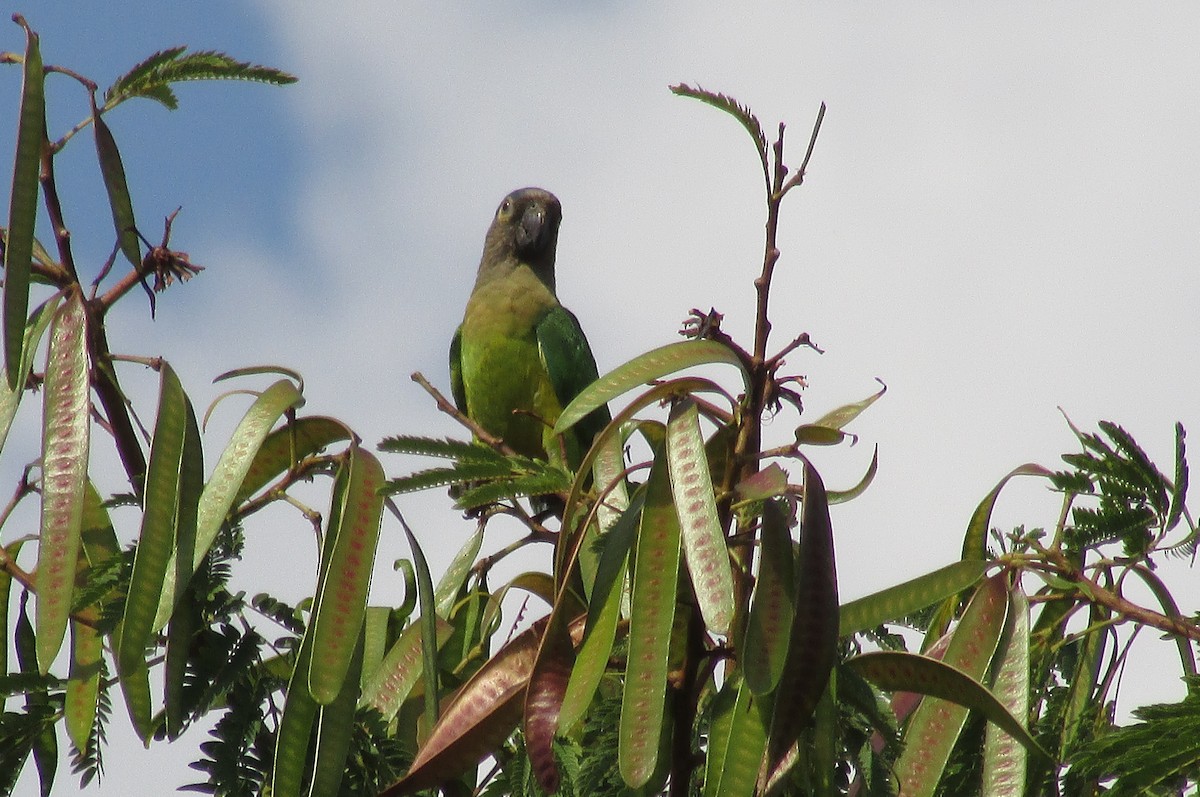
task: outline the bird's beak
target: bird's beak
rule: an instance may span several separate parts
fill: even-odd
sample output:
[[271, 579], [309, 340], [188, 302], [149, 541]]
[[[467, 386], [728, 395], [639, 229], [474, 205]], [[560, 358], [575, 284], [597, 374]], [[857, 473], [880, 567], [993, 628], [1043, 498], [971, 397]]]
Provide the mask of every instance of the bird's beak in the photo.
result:
[[516, 229], [515, 236], [518, 250], [525, 251], [535, 251], [541, 248], [547, 231], [547, 215], [546, 208], [539, 203], [534, 203], [527, 207]]

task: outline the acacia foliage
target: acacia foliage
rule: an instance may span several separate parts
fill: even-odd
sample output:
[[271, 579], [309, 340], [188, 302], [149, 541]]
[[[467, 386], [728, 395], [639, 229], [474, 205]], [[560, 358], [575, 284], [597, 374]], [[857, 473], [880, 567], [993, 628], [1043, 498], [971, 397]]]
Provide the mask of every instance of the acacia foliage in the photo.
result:
[[[170, 244], [170, 223], [157, 246], [141, 235], [108, 113], [138, 96], [176, 108], [175, 82], [235, 78], [286, 85], [292, 76], [213, 52], [159, 51], [116, 79], [98, 103], [93, 82], [43, 61], [38, 35], [21, 18], [25, 49], [3, 55], [22, 79], [7, 226], [3, 228], [5, 380], [0, 380], [0, 444], [25, 393], [42, 390], [41, 457], [27, 467], [0, 519], [0, 615], [16, 656], [0, 645], [0, 794], [32, 765], [45, 795], [62, 788], [61, 747], [84, 785], [102, 774], [110, 734], [132, 732], [148, 744], [174, 742], [194, 722], [214, 720], [194, 759], [195, 791], [225, 795], [466, 793], [595, 795], [922, 794], [1175, 794], [1198, 781], [1195, 624], [1154, 569], [1163, 556], [1195, 554], [1196, 528], [1186, 506], [1188, 477], [1184, 429], [1176, 427], [1174, 460], [1164, 473], [1116, 423], [1076, 432], [1080, 445], [1057, 472], [1033, 463], [1016, 468], [985, 496], [968, 522], [961, 553], [945, 566], [851, 603], [839, 600], [832, 504], [860, 496], [875, 475], [875, 455], [855, 485], [826, 487], [815, 464], [820, 449], [855, 440], [847, 428], [884, 390], [810, 421], [802, 416], [804, 379], [784, 371], [786, 354], [815, 347], [804, 332], [771, 349], [770, 289], [784, 198], [802, 185], [824, 108], [797, 169], [785, 163], [783, 127], [773, 142], [745, 104], [684, 84], [672, 89], [732, 115], [751, 136], [764, 182], [767, 239], [754, 282], [756, 329], [748, 346], [726, 334], [717, 311], [689, 315], [684, 340], [656, 347], [600, 378], [555, 419], [559, 434], [604, 403], [620, 405], [576, 474], [510, 453], [500, 441], [437, 439], [407, 432], [382, 442], [381, 451], [441, 458], [444, 466], [388, 477], [382, 460], [338, 419], [303, 414], [303, 380], [285, 368], [242, 368], [219, 378], [272, 381], [254, 397], [211, 469], [202, 462], [203, 436], [189, 393], [167, 361], [111, 352], [103, 330], [108, 310], [142, 284], [150, 298], [203, 270]], [[318, 534], [321, 551], [311, 600], [292, 607], [265, 593], [249, 598], [228, 588], [248, 527], [268, 503], [299, 503], [295, 487], [314, 480], [325, 486], [328, 506], [303, 510], [291, 534]], [[104, 264], [75, 263], [53, 168], [57, 155], [90, 127], [113, 221], [113, 256]], [[1189, 695], [1177, 704], [1142, 707], [1127, 728], [1112, 721], [1122, 663], [1141, 628], [1173, 638]], [[478, 518], [476, 531], [437, 579], [390, 495], [444, 485]], [[1063, 497], [1056, 522], [1003, 534], [991, 528], [991, 511], [1006, 482], [1015, 477], [1039, 478]], [[397, 563], [406, 599], [399, 607], [369, 604], [371, 566], [386, 509], [410, 540], [411, 557]], [[81, 122], [53, 141], [45, 125], [46, 75], [78, 79], [93, 97]], [[160, 389], [150, 431], [140, 428], [119, 381], [130, 360], [158, 370]], [[553, 546], [552, 567], [492, 584], [492, 565], [528, 544]], [[97, 449], [111, 447], [123, 467], [127, 489], [103, 496], [89, 477]], [[541, 596], [551, 610], [514, 635], [503, 598], [515, 589]], [[500, 517], [515, 518], [529, 534], [500, 554], [479, 555], [488, 529]], [[25, 539], [5, 524], [26, 500], [40, 505], [40, 533]], [[526, 496], [559, 493], [561, 518], [532, 515]], [[795, 434], [781, 445], [765, 444], [761, 421], [768, 412]], [[36, 231], [39, 204], [53, 223], [45, 246]], [[1155, 606], [1131, 599], [1132, 582], [1147, 586]], [[455, 411], [422, 376], [416, 376], [445, 411]], [[112, 274], [119, 253], [130, 270]]]

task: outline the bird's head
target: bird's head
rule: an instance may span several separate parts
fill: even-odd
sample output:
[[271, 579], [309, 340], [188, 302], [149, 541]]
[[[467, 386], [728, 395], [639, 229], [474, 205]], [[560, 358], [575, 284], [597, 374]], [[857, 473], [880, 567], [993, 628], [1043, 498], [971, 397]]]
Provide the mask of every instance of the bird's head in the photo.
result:
[[514, 191], [504, 198], [497, 210], [485, 242], [485, 263], [489, 261], [497, 263], [512, 260], [528, 265], [552, 288], [554, 283], [554, 262], [558, 231], [561, 220], [561, 206], [558, 199], [548, 191], [530, 187]]

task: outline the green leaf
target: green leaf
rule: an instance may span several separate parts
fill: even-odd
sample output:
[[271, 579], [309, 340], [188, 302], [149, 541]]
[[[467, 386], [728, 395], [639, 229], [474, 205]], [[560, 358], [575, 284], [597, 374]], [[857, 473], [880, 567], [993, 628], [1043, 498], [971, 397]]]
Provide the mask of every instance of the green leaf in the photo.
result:
[[850, 501], [862, 494], [873, 481], [878, 469], [878, 445], [876, 445], [868, 468], [859, 482], [847, 490], [841, 491], [829, 490], [827, 496], [831, 505]]
[[431, 573], [424, 553], [414, 533], [395, 508], [390, 506], [399, 519], [409, 544], [416, 573], [417, 588], [420, 610], [419, 622], [421, 626], [422, 674], [424, 681], [424, 717], [427, 727], [433, 727], [438, 719], [438, 704], [439, 682], [437, 665], [438, 637], [437, 619]]
[[296, 658], [296, 663], [286, 690], [286, 699], [276, 734], [275, 746], [271, 777], [271, 797], [301, 797], [303, 779], [308, 770], [307, 761], [313, 724], [318, 716], [319, 706], [312, 698], [307, 687], [307, 680], [313, 656], [312, 635], [306, 634], [301, 642]]
[[375, 455], [353, 444], [335, 486], [322, 558], [321, 577], [310, 627], [314, 648], [320, 654], [313, 659], [308, 676], [309, 692], [320, 705], [328, 705], [340, 695], [360, 637], [380, 527], [383, 500], [379, 491], [385, 479], [382, 467]]
[[448, 617], [458, 596], [470, 573], [482, 545], [485, 525], [480, 523], [475, 532], [468, 539], [445, 570], [434, 591], [434, 605], [437, 615], [441, 617]]
[[1171, 502], [1167, 518], [1164, 525], [1165, 530], [1169, 531], [1174, 528], [1182, 515], [1188, 487], [1188, 469], [1186, 457], [1186, 446], [1185, 442], [1186, 432], [1182, 424], [1177, 422], [1175, 426], [1175, 461], [1174, 478], [1171, 494]]
[[513, 463], [504, 460], [496, 462], [461, 462], [451, 467], [431, 468], [415, 472], [406, 476], [389, 479], [385, 487], [385, 494], [390, 495], [409, 493], [431, 488], [455, 485], [467, 485], [481, 481], [502, 481], [506, 486], [517, 477], [518, 471], [514, 470]]
[[744, 383], [748, 385], [749, 378], [735, 352], [726, 345], [711, 340], [691, 340], [669, 344], [645, 353], [603, 375], [575, 397], [559, 416], [554, 428], [554, 434], [561, 434], [599, 407], [638, 386], [690, 367], [712, 364], [727, 364], [736, 366], [742, 374]]
[[117, 659], [118, 673], [132, 672], [144, 664], [146, 644], [151, 634], [155, 614], [163, 593], [163, 586], [175, 542], [180, 506], [180, 482], [185, 432], [190, 406], [179, 379], [171, 367], [164, 362], [161, 368], [159, 410], [153, 436], [145, 490], [143, 516], [122, 623], [122, 632]]
[[1112, 439], [1118, 451], [1125, 455], [1124, 460], [1132, 466], [1131, 470], [1136, 478], [1136, 483], [1142, 486], [1145, 490], [1144, 494], [1148, 497], [1158, 513], [1165, 514], [1167, 507], [1167, 498], [1163, 477], [1145, 452], [1124, 428], [1109, 421], [1101, 420], [1098, 424], [1099, 428]]
[[1014, 737], [1031, 753], [1048, 758], [1049, 754], [1044, 751], [1019, 720], [1011, 715], [999, 700], [979, 682], [954, 666], [922, 655], [899, 651], [877, 651], [859, 655], [848, 660], [845, 665], [880, 688], [889, 691], [910, 691], [948, 701], [977, 711]]
[[[198, 505], [196, 542], [190, 567], [185, 571], [182, 563], [179, 569], [193, 574], [213, 543], [264, 440], [277, 420], [285, 411], [302, 403], [304, 399], [292, 381], [281, 379], [262, 392], [243, 417], [221, 455], [209, 480], [205, 486]], [[152, 630], [159, 630], [164, 626], [186, 586], [186, 581], [176, 575], [176, 568], [173, 561], [169, 567]]]
[[709, 470], [697, 405], [690, 398], [673, 402], [667, 426], [666, 451], [673, 497], [682, 534], [683, 550], [696, 599], [707, 627], [714, 634], [727, 635], [734, 612], [733, 578], [724, 532], [718, 515], [712, 480]]
[[[1018, 583], [1009, 588], [1009, 607], [1005, 631], [998, 653], [998, 664], [993, 692], [1012, 716], [1020, 718], [1028, 717], [1030, 698], [1029, 641], [1029, 607], [1027, 598]], [[1025, 792], [1028, 753], [1016, 738], [1001, 730], [997, 725], [989, 723], [985, 731], [983, 754], [983, 793], [995, 797], [1022, 797]]]
[[65, 723], [70, 740], [77, 750], [86, 751], [94, 729], [102, 668], [103, 636], [93, 628], [78, 621], [72, 621], [70, 680], [66, 685], [64, 707]]
[[35, 584], [38, 596], [36, 614], [38, 663], [43, 673], [48, 671], [62, 643], [71, 607], [81, 530], [87, 474], [90, 426], [90, 390], [87, 344], [87, 321], [82, 299], [78, 292], [73, 292], [55, 315], [51, 328], [44, 389], [41, 528]]
[[919, 577], [847, 603], [841, 607], [840, 632], [843, 636], [870, 630], [885, 622], [900, 620], [938, 601], [954, 596], [978, 583], [986, 570], [987, 564], [980, 560], [960, 560]]
[[352, 648], [352, 654], [340, 689], [334, 700], [319, 710], [317, 729], [317, 741], [312, 779], [308, 793], [309, 797], [337, 797], [348, 764], [347, 759], [354, 730], [356, 709], [363, 659], [363, 638], [361, 627]]
[[703, 793], [703, 797], [752, 797], [766, 743], [766, 730], [762, 715], [762, 700], [754, 695], [744, 681], [735, 675], [723, 684], [715, 699], [706, 760]]
[[671, 636], [674, 622], [680, 553], [680, 525], [673, 502], [665, 452], [660, 450], [651, 468], [636, 546], [632, 584], [628, 661], [621, 714], [618, 758], [621, 775], [629, 786], [637, 788], [649, 782], [657, 769], [667, 685]]
[[[898, 779], [905, 794], [915, 797], [932, 797], [967, 718], [967, 707], [952, 698], [956, 705], [949, 706], [925, 697], [910, 717], [905, 732], [905, 748], [896, 765]], [[1001, 573], [986, 580], [980, 585], [951, 636], [943, 661], [978, 683], [985, 677], [1004, 629], [1008, 607], [1007, 574]], [[929, 694], [927, 689], [917, 688], [907, 690]], [[978, 688], [995, 700], [981, 684]], [[926, 671], [913, 671], [918, 675]]]
[[555, 465], [546, 463], [536, 472], [518, 475], [511, 478], [498, 479], [464, 491], [456, 501], [455, 506], [464, 510], [468, 510], [507, 499], [564, 492], [569, 489], [572, 481], [571, 476], [567, 471]]
[[415, 436], [394, 436], [385, 438], [377, 447], [381, 452], [410, 454], [456, 460], [460, 462], [480, 462], [507, 463], [508, 458], [486, 445], [473, 441], [462, 441], [449, 438], [444, 439]]
[[122, 253], [135, 269], [141, 269], [142, 261], [140, 244], [136, 231], [136, 223], [130, 194], [120, 153], [114, 137], [102, 118], [93, 95], [92, 104], [94, 136], [101, 172], [107, 193], [115, 231]]
[[[387, 720], [392, 720], [422, 675], [422, 657], [421, 624], [414, 623], [407, 626], [372, 674], [366, 680], [358, 704], [372, 706]], [[436, 634], [439, 646], [449, 638], [453, 626], [438, 617]]]
[[177, 109], [177, 100], [169, 84], [191, 80], [246, 80], [276, 85], [284, 85], [296, 82], [296, 77], [280, 70], [238, 61], [220, 52], [208, 51], [186, 52], [186, 47], [176, 47], [155, 53], [115, 81], [105, 93], [106, 107], [110, 108], [131, 97], [144, 97], [158, 101], [170, 110]]
[[795, 576], [796, 562], [791, 535], [784, 510], [775, 499], [764, 502], [761, 526], [757, 581], [747, 620], [744, 642], [739, 650], [739, 658], [747, 687], [756, 696], [767, 695], [775, 689], [782, 675], [789, 650], [795, 605]]
[[962, 559], [986, 559], [986, 540], [990, 525], [991, 514], [1000, 492], [1010, 479], [1022, 475], [1048, 477], [1052, 475], [1049, 470], [1035, 463], [1027, 463], [1014, 469], [1004, 476], [979, 504], [970, 519], [964, 541], [962, 552]]
[[1183, 794], [1188, 788], [1180, 782], [1186, 777], [1193, 785], [1200, 767], [1200, 694], [1196, 677], [1187, 678], [1188, 695], [1178, 703], [1147, 705], [1134, 710], [1134, 714], [1141, 721], [1116, 729], [1086, 744], [1071, 761], [1071, 771], [1086, 779], [1099, 781], [1115, 778], [1106, 794], [1115, 797], [1129, 797], [1146, 794]]
[[808, 426], [820, 427], [836, 430], [841, 430], [885, 394], [887, 387], [881, 382], [882, 387], [878, 392], [860, 401], [842, 406], [828, 412]]
[[308, 416], [294, 421], [271, 432], [263, 441], [239, 488], [234, 500], [235, 505], [251, 497], [305, 458], [316, 455], [332, 444], [352, 439], [352, 433], [344, 423], [333, 418], [321, 416]]
[[37, 308], [32, 315], [26, 327], [22, 352], [19, 386], [15, 389], [10, 388], [7, 380], [0, 380], [0, 449], [6, 440], [21, 399], [26, 389], [27, 380], [35, 354], [41, 339], [59, 306], [62, 295], [56, 295]]
[[7, 236], [4, 252], [4, 299], [3, 310], [7, 382], [10, 390], [18, 390], [24, 387], [20, 367], [29, 296], [30, 275], [37, 210], [42, 149], [46, 139], [45, 122], [44, 71], [38, 36], [23, 20], [18, 19], [26, 34], [26, 43], [16, 148], [10, 197]]
[[113, 106], [115, 98], [124, 99], [130, 96], [147, 96], [160, 102], [170, 110], [177, 109], [177, 102], [169, 87], [162, 86], [160, 91], [148, 88], [134, 89], [133, 87], [149, 87], [159, 83], [154, 75], [187, 50], [185, 46], [178, 46], [156, 52], [135, 66], [124, 75], [117, 79], [105, 93], [106, 102]]
[[731, 115], [738, 120], [754, 140], [764, 174], [768, 174], [767, 147], [766, 138], [758, 119], [750, 112], [749, 108], [741, 104], [731, 97], [724, 94], [712, 92], [699, 87], [693, 87], [680, 83], [669, 88], [676, 95], [696, 99]]
[[620, 615], [621, 598], [628, 570], [628, 556], [635, 538], [645, 498], [644, 488], [635, 492], [630, 505], [604, 537], [604, 548], [599, 561], [587, 616], [587, 625], [581, 646], [575, 661], [559, 716], [559, 731], [565, 734], [582, 718], [592, 702], [606, 670], [616, 637]]
[[789, 765], [789, 752], [799, 737], [800, 731], [810, 720], [825, 690], [837, 656], [839, 609], [833, 533], [824, 484], [814, 467], [805, 461], [804, 489], [796, 577], [796, 599], [788, 653], [775, 698], [776, 707], [769, 730], [767, 759], [764, 771], [766, 784], [775, 781]]

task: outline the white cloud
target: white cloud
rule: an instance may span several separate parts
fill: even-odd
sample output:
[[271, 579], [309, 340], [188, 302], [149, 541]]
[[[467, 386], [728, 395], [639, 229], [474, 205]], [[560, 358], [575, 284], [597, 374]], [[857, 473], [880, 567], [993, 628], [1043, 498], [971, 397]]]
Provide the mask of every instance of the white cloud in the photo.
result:
[[[1073, 443], [1055, 406], [1062, 404], [1084, 427], [1105, 416], [1124, 421], [1158, 457], [1169, 458], [1172, 421], [1196, 425], [1195, 377], [1173, 361], [1189, 336], [1198, 254], [1195, 196], [1200, 167], [1186, 155], [1200, 130], [1194, 89], [1197, 60], [1187, 18], [1156, 17], [1111, 6], [1084, 17], [1064, 7], [967, 9], [947, 6], [895, 9], [765, 3], [750, 9], [691, 4], [653, 11], [615, 5], [599, 11], [529, 5], [431, 10], [379, 2], [332, 20], [314, 5], [272, 4], [284, 40], [308, 69], [295, 97], [314, 160], [302, 211], [315, 256], [342, 275], [340, 299], [367, 333], [360, 352], [375, 362], [436, 369], [470, 286], [484, 228], [496, 201], [513, 186], [537, 182], [564, 199], [559, 290], [584, 321], [603, 368], [668, 339], [691, 306], [725, 311], [728, 329], [745, 340], [752, 321], [752, 279], [761, 257], [761, 183], [747, 136], [730, 117], [667, 93], [666, 84], [680, 80], [731, 93], [752, 106], [771, 135], [779, 118], [789, 121], [789, 163], [799, 162], [819, 100], [830, 104], [808, 182], [787, 204], [774, 295], [778, 342], [807, 329], [830, 353], [793, 356], [794, 367], [811, 375], [810, 407], [825, 408], [866, 395], [878, 375], [893, 389], [861, 422], [865, 440], [881, 442], [881, 472], [876, 486], [845, 514], [852, 539], [912, 539], [904, 555], [881, 566], [867, 548], [845, 550], [841, 583], [848, 594], [861, 594], [953, 556], [973, 505], [1010, 467], [1030, 459], [1052, 464]], [[1052, 523], [1036, 493], [1001, 505], [1000, 523]], [[865, 454], [821, 453], [821, 464], [850, 478]], [[402, 399], [420, 407], [425, 398], [410, 389]]]

